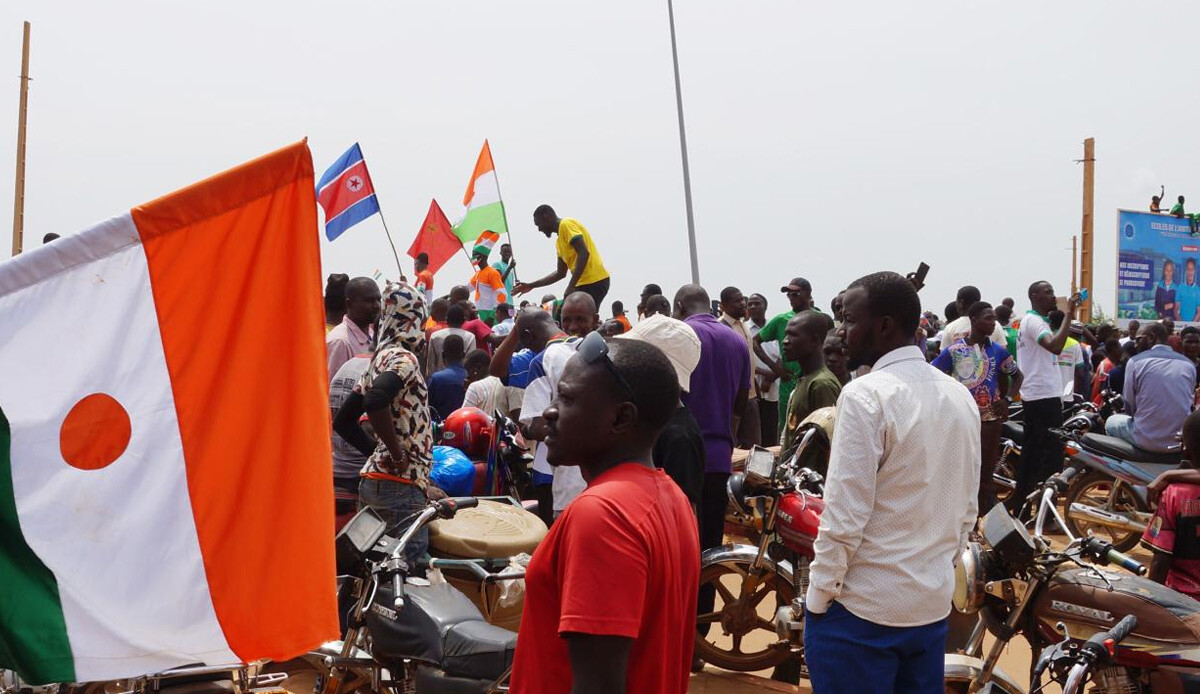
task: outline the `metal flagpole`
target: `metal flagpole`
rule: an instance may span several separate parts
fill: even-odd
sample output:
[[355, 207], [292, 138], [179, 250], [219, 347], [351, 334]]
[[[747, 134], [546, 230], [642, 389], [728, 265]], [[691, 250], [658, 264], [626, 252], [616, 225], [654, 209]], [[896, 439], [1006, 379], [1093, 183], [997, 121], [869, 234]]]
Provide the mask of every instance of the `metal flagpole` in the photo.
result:
[[672, 0], [667, 0], [670, 26], [670, 33], [678, 116], [686, 210], [691, 268], [691, 279], [693, 284], [700, 284], [696, 239], [694, 225], [690, 177], [681, 91], [681, 85]]
[[27, 118], [28, 85], [30, 78], [28, 73], [31, 23], [25, 20], [23, 30], [22, 68], [20, 78], [21, 82], [19, 104], [18, 136], [17, 143], [14, 210], [12, 248], [12, 255], [16, 257], [22, 250], [24, 194], [25, 181], [26, 130]]
[[[374, 193], [379, 211], [379, 215], [386, 235], [392, 250], [399, 273], [399, 279], [405, 279], [405, 274], [403, 268], [400, 262], [398, 254], [393, 238], [388, 229], [385, 218], [382, 211], [382, 207], [379, 203], [379, 197], [377, 188]], [[365, 154], [363, 154], [362, 163], [370, 179], [369, 168], [365, 162]], [[374, 187], [373, 177], [371, 179], [372, 187]], [[361, 143], [359, 147], [361, 154]]]

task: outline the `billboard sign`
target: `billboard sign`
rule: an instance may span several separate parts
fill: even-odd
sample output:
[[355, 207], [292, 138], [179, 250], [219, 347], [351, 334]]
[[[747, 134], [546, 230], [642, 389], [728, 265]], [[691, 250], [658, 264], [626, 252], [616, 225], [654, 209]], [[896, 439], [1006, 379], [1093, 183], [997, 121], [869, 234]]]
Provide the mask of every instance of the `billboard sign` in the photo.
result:
[[1117, 318], [1123, 323], [1134, 319], [1142, 321], [1170, 318], [1180, 324], [1200, 323], [1200, 272], [1196, 269], [1200, 259], [1200, 236], [1193, 236], [1191, 223], [1188, 219], [1140, 211], [1118, 210]]

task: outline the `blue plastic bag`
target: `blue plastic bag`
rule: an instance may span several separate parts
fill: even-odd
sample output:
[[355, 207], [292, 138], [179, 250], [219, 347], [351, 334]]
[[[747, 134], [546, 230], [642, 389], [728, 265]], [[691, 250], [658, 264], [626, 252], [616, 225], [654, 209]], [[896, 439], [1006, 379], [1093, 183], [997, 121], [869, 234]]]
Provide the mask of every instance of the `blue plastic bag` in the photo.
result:
[[448, 446], [435, 446], [433, 450], [433, 462], [430, 478], [432, 482], [449, 496], [471, 496], [474, 488], [476, 470], [472, 461], [459, 449]]

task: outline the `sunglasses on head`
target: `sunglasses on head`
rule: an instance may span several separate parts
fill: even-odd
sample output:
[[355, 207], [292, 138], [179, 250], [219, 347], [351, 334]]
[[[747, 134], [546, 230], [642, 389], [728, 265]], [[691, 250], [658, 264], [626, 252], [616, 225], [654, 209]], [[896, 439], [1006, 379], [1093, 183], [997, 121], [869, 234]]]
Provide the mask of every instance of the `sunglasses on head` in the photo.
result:
[[586, 364], [602, 363], [617, 382], [630, 398], [634, 397], [633, 391], [627, 380], [621, 375], [608, 355], [609, 347], [602, 334], [598, 332], [592, 332], [585, 337], [577, 349], [577, 353]]

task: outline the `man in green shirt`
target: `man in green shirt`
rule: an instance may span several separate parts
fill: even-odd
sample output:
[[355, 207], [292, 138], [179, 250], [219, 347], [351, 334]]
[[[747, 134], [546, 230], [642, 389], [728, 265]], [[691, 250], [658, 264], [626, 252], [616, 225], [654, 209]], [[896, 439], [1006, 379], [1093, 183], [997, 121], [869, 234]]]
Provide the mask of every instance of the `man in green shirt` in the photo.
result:
[[[753, 348], [755, 355], [773, 371], [779, 379], [779, 408], [778, 423], [779, 431], [783, 431], [786, 420], [786, 403], [795, 386], [801, 372], [799, 364], [785, 356], [783, 344], [788, 323], [796, 314], [813, 308], [812, 290], [811, 285], [805, 278], [796, 277], [780, 290], [787, 295], [792, 310], [780, 314], [769, 320], [754, 337]], [[775, 360], [763, 350], [762, 345], [771, 342], [777, 342], [781, 359]]]
[[788, 323], [785, 334], [783, 353], [785, 357], [799, 364], [803, 375], [798, 381], [788, 401], [786, 419], [780, 443], [785, 451], [797, 442], [799, 425], [813, 412], [821, 408], [835, 405], [842, 386], [837, 376], [825, 366], [823, 354], [824, 340], [832, 326], [832, 319], [811, 309], [796, 314]]
[[1004, 330], [1006, 338], [1006, 349], [1013, 358], [1016, 359], [1016, 347], [1018, 339], [1018, 330], [1011, 325], [1012, 313], [1012, 308], [1003, 303], [995, 307], [994, 311], [998, 325]]

